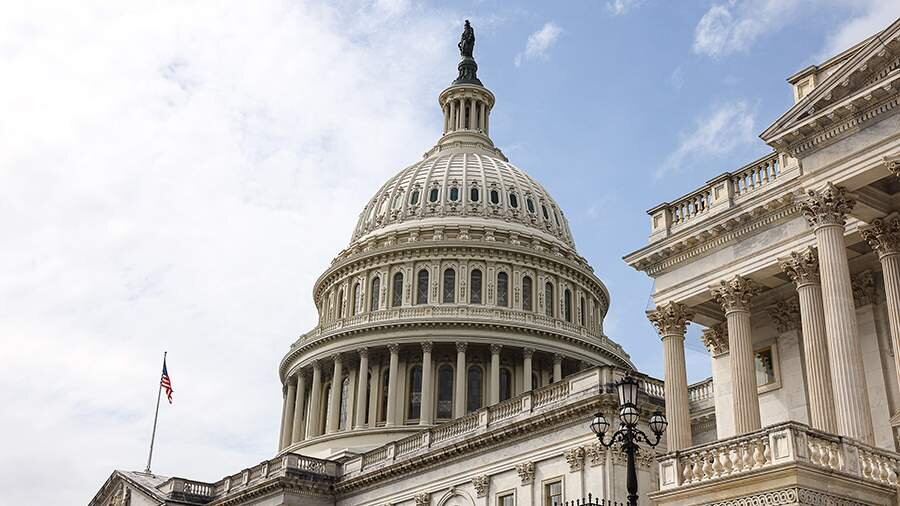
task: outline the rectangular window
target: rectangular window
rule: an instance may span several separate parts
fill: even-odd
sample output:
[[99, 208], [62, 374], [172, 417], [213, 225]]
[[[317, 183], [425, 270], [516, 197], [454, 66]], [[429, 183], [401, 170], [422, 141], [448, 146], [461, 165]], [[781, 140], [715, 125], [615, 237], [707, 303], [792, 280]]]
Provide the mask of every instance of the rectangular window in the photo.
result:
[[515, 499], [513, 493], [506, 493], [497, 497], [497, 506], [515, 506]]
[[544, 488], [544, 506], [562, 506], [563, 502], [562, 481], [560, 480], [545, 483]]
[[776, 383], [777, 378], [775, 372], [773, 352], [771, 346], [755, 352], [755, 365], [757, 385], [760, 387]]

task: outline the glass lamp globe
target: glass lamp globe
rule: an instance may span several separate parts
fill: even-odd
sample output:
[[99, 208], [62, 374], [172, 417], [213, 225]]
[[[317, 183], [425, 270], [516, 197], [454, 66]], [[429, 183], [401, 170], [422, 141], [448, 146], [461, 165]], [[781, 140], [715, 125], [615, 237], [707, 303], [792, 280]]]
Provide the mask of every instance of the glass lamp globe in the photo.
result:
[[601, 436], [606, 433], [609, 427], [609, 423], [601, 412], [598, 412], [595, 416], [593, 420], [590, 425], [591, 430], [595, 433], [595, 435]]
[[655, 435], [660, 436], [664, 433], [667, 427], [668, 423], [666, 417], [658, 410], [654, 412], [649, 421], [649, 426], [651, 430]]
[[636, 425], [639, 419], [639, 412], [637, 408], [633, 405], [626, 405], [621, 408], [620, 412], [620, 416], [621, 420], [626, 426], [630, 426], [632, 427]]
[[638, 383], [629, 373], [616, 385], [618, 393], [620, 406], [633, 405], [637, 405], [638, 389]]

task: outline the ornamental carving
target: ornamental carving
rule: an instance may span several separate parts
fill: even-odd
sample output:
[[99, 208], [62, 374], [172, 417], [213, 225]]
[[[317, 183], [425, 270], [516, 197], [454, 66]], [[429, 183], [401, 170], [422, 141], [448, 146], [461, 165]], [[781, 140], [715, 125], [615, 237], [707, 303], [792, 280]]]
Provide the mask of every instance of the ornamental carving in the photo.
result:
[[800, 325], [800, 307], [798, 298], [790, 298], [768, 307], [767, 311], [776, 328], [779, 333], [798, 329]]
[[488, 475], [480, 475], [482, 476], [477, 476], [472, 479], [472, 484], [476, 492], [476, 497], [480, 498], [487, 496], [489, 488], [490, 478]]
[[522, 350], [523, 358], [527, 359], [531, 359], [535, 350], [532, 348], [523, 348]]
[[496, 343], [490, 345], [490, 350], [491, 354], [500, 354], [503, 346], [502, 344], [496, 344]]
[[516, 471], [521, 481], [521, 485], [527, 485], [533, 483], [535, 475], [535, 467], [534, 463], [529, 461], [530, 462], [524, 462], [516, 465]]
[[798, 504], [824, 506], [863, 506], [867, 504], [856, 500], [820, 491], [801, 487], [790, 487], [787, 488], [757, 493], [733, 499], [711, 503], [707, 506], [792, 506]]
[[705, 329], [701, 335], [701, 339], [714, 358], [729, 352], [729, 348], [727, 328], [727, 324], [722, 324], [718, 326]]
[[710, 290], [712, 294], [722, 307], [726, 314], [733, 311], [749, 311], [751, 299], [760, 291], [759, 287], [754, 281], [739, 275], [728, 281], [723, 280], [718, 287], [711, 287]]
[[819, 264], [817, 250], [813, 247], [808, 247], [801, 251], [791, 252], [790, 257], [778, 259], [780, 266], [783, 271], [795, 284], [798, 288], [807, 284], [816, 284], [820, 283], [819, 270]]
[[837, 186], [829, 182], [820, 191], [808, 190], [806, 200], [800, 203], [801, 209], [805, 216], [809, 225], [814, 229], [822, 226], [835, 225], [843, 226], [847, 216], [853, 208], [856, 202], [847, 193], [845, 188]]
[[107, 503], [108, 506], [129, 506], [131, 503], [131, 493], [129, 488], [123, 483], [118, 491], [110, 497]]
[[604, 464], [606, 461], [606, 454], [607, 448], [598, 442], [596, 442], [586, 447], [586, 456], [591, 466], [596, 466]]
[[688, 307], [683, 304], [675, 302], [669, 302], [659, 306], [655, 310], [647, 312], [647, 317], [657, 330], [661, 337], [672, 335], [677, 335], [684, 336], [689, 320], [694, 316], [692, 311]]
[[423, 352], [424, 353], [431, 353], [433, 350], [433, 342], [429, 341], [426, 341], [421, 344]]
[[465, 353], [466, 351], [467, 346], [467, 342], [457, 342], [455, 343], [457, 352], [461, 353]]
[[391, 354], [397, 354], [399, 351], [399, 344], [397, 343], [391, 343], [386, 346]]
[[892, 174], [900, 178], [900, 155], [896, 155], [891, 157], [885, 157], [884, 161], [887, 168]]
[[578, 446], [565, 451], [564, 456], [571, 472], [579, 471], [583, 469], [585, 457], [585, 448], [581, 446]]
[[877, 291], [874, 276], [872, 272], [867, 270], [859, 273], [852, 277], [851, 284], [855, 307], [861, 307], [877, 303]]
[[430, 505], [431, 501], [431, 494], [427, 492], [422, 492], [414, 496], [414, 501], [416, 506], [426, 506]]
[[872, 224], [860, 230], [862, 236], [867, 242], [871, 248], [879, 254], [879, 258], [883, 258], [887, 256], [900, 253], [900, 215], [895, 214], [883, 219], [879, 218], [872, 221]]

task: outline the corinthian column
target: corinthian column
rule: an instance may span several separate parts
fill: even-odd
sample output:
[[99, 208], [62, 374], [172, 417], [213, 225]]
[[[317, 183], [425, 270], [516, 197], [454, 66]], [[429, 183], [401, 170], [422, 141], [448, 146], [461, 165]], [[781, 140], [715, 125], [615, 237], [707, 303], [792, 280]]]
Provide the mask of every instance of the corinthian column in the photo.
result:
[[420, 402], [420, 425], [431, 425], [433, 421], [434, 406], [433, 399], [432, 360], [433, 342], [422, 342], [422, 350], [423, 354], [422, 365], [422, 378]]
[[285, 395], [280, 445], [280, 450], [290, 445], [292, 436], [292, 429], [296, 388], [295, 384], [290, 383], [290, 378], [287, 378], [288, 383]]
[[297, 375], [297, 385], [293, 424], [291, 441], [294, 443], [301, 441], [304, 437], [303, 430], [306, 419], [305, 417], [304, 404], [306, 393], [306, 377], [305, 372], [301, 369]]
[[890, 330], [894, 357], [898, 376], [897, 380], [900, 384], [900, 215], [895, 214], [884, 219], [875, 219], [872, 224], [861, 231], [863, 237], [878, 254], [882, 266]]
[[309, 406], [309, 412], [307, 424], [307, 429], [306, 433], [308, 438], [319, 436], [321, 432], [320, 422], [321, 418], [321, 395], [322, 387], [321, 376], [322, 378], [321, 363], [317, 360], [312, 360], [313, 372]]
[[390, 354], [389, 363], [388, 388], [388, 395], [386, 415], [386, 426], [393, 426], [397, 424], [397, 400], [399, 365], [399, 344], [393, 343], [388, 345]]
[[761, 428], [755, 368], [755, 359], [752, 341], [752, 333], [750, 319], [750, 301], [759, 289], [753, 281], [738, 275], [728, 281], [722, 281], [719, 287], [711, 288], [712, 294], [722, 306], [726, 316], [729, 345], [729, 354], [732, 377], [732, 399], [736, 434], [740, 435], [755, 431]]
[[329, 404], [327, 414], [326, 432], [330, 433], [339, 431], [340, 408], [342, 392], [342, 382], [343, 376], [342, 355], [338, 353], [332, 356], [334, 366], [333, 369], [330, 396], [328, 400]]
[[500, 353], [503, 346], [499, 344], [490, 344], [491, 359], [490, 392], [490, 405], [498, 403], [500, 394]]
[[844, 240], [845, 218], [856, 203], [846, 194], [845, 189], [828, 183], [821, 191], [808, 191], [808, 198], [801, 205], [808, 222], [814, 231], [818, 245], [823, 302], [837, 424], [839, 434], [872, 444], [874, 437], [863, 361], [859, 338], [847, 256]]
[[457, 356], [455, 388], [454, 418], [458, 418], [466, 414], [466, 354], [467, 342], [456, 342]]
[[523, 348], [522, 352], [523, 356], [523, 388], [525, 392], [531, 391], [534, 387], [532, 380], [532, 360], [534, 349], [532, 348]]
[[688, 320], [694, 316], [684, 304], [669, 302], [646, 314], [656, 328], [662, 339], [664, 359], [664, 389], [666, 416], [669, 423], [666, 434], [668, 450], [679, 450], [691, 447], [691, 423], [688, 409], [689, 403], [684, 344], [685, 334]]
[[357, 388], [355, 418], [354, 427], [358, 429], [365, 427], [366, 409], [369, 383], [368, 368], [368, 349], [364, 347], [358, 349], [360, 359], [360, 363], [357, 375]]
[[831, 373], [829, 363], [824, 310], [820, 280], [818, 255], [814, 248], [810, 247], [800, 252], [792, 252], [790, 258], [779, 259], [780, 266], [796, 285], [799, 298], [803, 348], [806, 367], [806, 379], [809, 397], [810, 415], [810, 423], [812, 427], [831, 433], [837, 433], [837, 424], [834, 407]]

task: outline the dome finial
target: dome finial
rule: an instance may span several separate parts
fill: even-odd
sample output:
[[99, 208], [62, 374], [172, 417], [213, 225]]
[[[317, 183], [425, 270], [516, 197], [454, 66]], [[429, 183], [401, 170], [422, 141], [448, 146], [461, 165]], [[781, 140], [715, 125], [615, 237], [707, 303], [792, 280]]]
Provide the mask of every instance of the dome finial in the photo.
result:
[[476, 74], [478, 68], [473, 56], [475, 41], [475, 34], [469, 20], [465, 20], [464, 29], [461, 36], [461, 39], [458, 45], [460, 51], [461, 59], [458, 65], [459, 74], [456, 80], [451, 84], [473, 84], [482, 85]]

